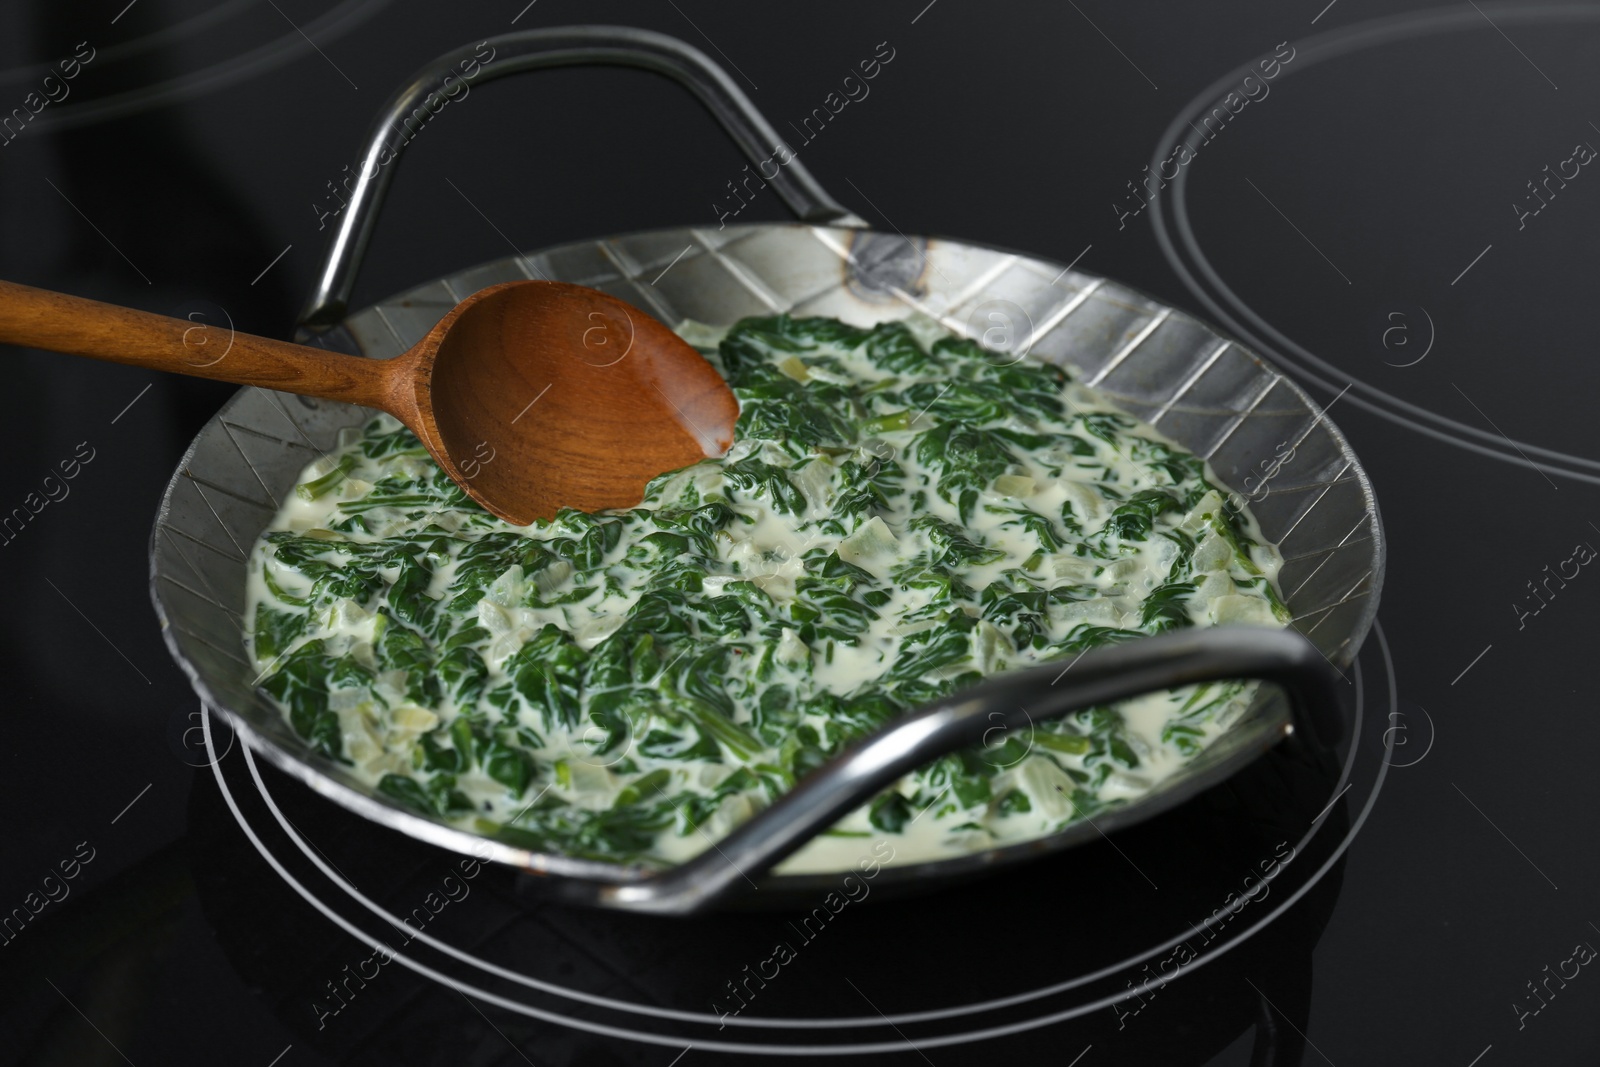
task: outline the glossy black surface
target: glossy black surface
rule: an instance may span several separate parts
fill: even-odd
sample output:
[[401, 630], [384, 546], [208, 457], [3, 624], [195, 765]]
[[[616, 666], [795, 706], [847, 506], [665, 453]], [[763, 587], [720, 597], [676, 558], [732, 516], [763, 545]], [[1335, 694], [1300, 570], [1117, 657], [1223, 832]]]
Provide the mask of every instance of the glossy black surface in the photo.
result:
[[[1600, 945], [1596, 696], [1594, 583], [1573, 548], [1600, 542], [1593, 464], [1600, 462], [1591, 316], [1600, 192], [1575, 144], [1600, 145], [1600, 24], [1591, 8], [1452, 6], [1436, 25], [1375, 36], [1329, 59], [1327, 37], [1422, 5], [1296, 4], [809, 4], [770, 9], [702, 3], [181, 2], [29, 3], [0, 11], [0, 116], [47, 86], [33, 65], [96, 49], [61, 99], [0, 145], [0, 277], [285, 337], [319, 260], [330, 196], [381, 99], [439, 51], [515, 29], [575, 22], [632, 23], [683, 36], [724, 63], [786, 136], [885, 43], [894, 57], [800, 152], [825, 188], [877, 226], [1011, 246], [1120, 279], [1234, 330], [1264, 331], [1209, 281], [1186, 287], [1132, 191], [1174, 117], [1219, 77], [1286, 42], [1278, 75], [1179, 169], [1194, 238], [1222, 281], [1282, 338], [1263, 348], [1326, 403], [1373, 475], [1391, 544], [1380, 627], [1351, 674], [1351, 733], [1332, 754], [1286, 747], [1178, 813], [1025, 870], [911, 900], [850, 899], [811, 938], [780, 915], [741, 915], [688, 924], [550, 908], [504, 872], [452, 870], [452, 860], [358, 822], [262, 766], [263, 794], [237, 746], [209, 767], [196, 702], [163, 650], [146, 594], [146, 545], [155, 502], [184, 446], [229, 390], [83, 360], [8, 349], [0, 516], [58, 496], [0, 538], [11, 590], [0, 646], [6, 688], [0, 917], [39, 907], [0, 942], [0, 1063], [697, 1064], [717, 1041], [898, 1043], [898, 1051], [839, 1057], [868, 1063], [1291, 1063], [1592, 1064], [1600, 1042], [1583, 943]], [[407, 155], [355, 301], [359, 305], [472, 262], [575, 238], [683, 223], [715, 226], [745, 163], [688, 96], [641, 72], [559, 70], [476, 90], [444, 111]], [[472, 998], [388, 962], [308, 902], [284, 877], [369, 937], [395, 936], [316, 867], [311, 855], [390, 910], [429, 908], [424, 933], [540, 981], [683, 1012], [732, 1011], [728, 989], [791, 944], [776, 977], [750, 985], [746, 1017], [856, 1016], [862, 1026], [804, 1032], [642, 1018], [529, 989], [414, 942], [404, 958], [473, 988]], [[1121, 1005], [981, 1043], [944, 1044], [965, 1030], [1011, 1026], [1122, 994]], [[1104, 964], [1103, 978], [1008, 1008], [957, 1016], [949, 1008], [1081, 977]], [[596, 1034], [497, 1006], [492, 997], [592, 1024], [649, 1030], [662, 1044]], [[1127, 959], [1177, 937], [1204, 946], [1195, 963], [1160, 967], [1176, 950]], [[739, 220], [785, 217], [769, 190], [740, 211]], [[1143, 966], [1177, 979], [1134, 999]], [[315, 846], [298, 849], [264, 799]], [[887, 1026], [879, 1013], [938, 1015]]]

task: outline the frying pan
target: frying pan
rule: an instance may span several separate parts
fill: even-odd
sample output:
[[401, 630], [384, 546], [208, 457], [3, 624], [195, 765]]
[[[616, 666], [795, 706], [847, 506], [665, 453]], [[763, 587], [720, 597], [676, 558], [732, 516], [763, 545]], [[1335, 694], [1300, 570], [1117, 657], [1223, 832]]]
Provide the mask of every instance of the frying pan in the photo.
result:
[[[372, 414], [362, 409], [250, 388], [238, 392], [197, 435], [164, 492], [152, 536], [150, 588], [168, 647], [203, 701], [222, 715], [252, 749], [320, 794], [376, 822], [432, 844], [513, 865], [535, 876], [536, 891], [569, 903], [682, 915], [733, 904], [788, 906], [836, 889], [844, 873], [774, 873], [773, 866], [903, 774], [993, 733], [1152, 690], [1212, 679], [1255, 678], [1274, 683], [1198, 757], [1143, 796], [1040, 838], [946, 859], [883, 867], [876, 887], [925, 888], [1079, 844], [1155, 815], [1221, 780], [1295, 730], [1326, 740], [1338, 720], [1338, 667], [1350, 664], [1374, 619], [1384, 566], [1384, 538], [1370, 482], [1342, 434], [1305, 393], [1271, 366], [1196, 319], [1120, 284], [1017, 252], [964, 240], [874, 231], [825, 193], [798, 158], [776, 163], [781, 140], [727, 75], [700, 52], [675, 38], [640, 29], [592, 26], [530, 31], [490, 39], [492, 64], [469, 63], [483, 45], [463, 47], [426, 65], [387, 102], [368, 136], [358, 180], [342, 213], [298, 333], [304, 342], [374, 358], [391, 358], [413, 343], [461, 298], [492, 283], [542, 277], [592, 286], [639, 306], [671, 325], [685, 319], [726, 326], [747, 315], [825, 315], [864, 325], [922, 312], [962, 335], [980, 335], [997, 313], [1016, 331], [1010, 352], [1064, 365], [1119, 406], [1208, 460], [1228, 489], [1247, 496], [1264, 534], [1286, 557], [1279, 582], [1294, 619], [1290, 629], [1226, 628], [1181, 631], [1089, 651], [1066, 666], [1051, 664], [994, 677], [891, 724], [813, 772], [790, 793], [693, 859], [668, 870], [529, 851], [399, 807], [303, 742], [256, 684], [243, 628], [248, 553], [307, 463]], [[577, 64], [628, 66], [659, 72], [687, 88], [713, 115], [796, 216], [798, 223], [689, 226], [575, 242], [463, 269], [351, 314], [346, 303], [407, 135], [460, 79], [475, 84], [522, 71]]]

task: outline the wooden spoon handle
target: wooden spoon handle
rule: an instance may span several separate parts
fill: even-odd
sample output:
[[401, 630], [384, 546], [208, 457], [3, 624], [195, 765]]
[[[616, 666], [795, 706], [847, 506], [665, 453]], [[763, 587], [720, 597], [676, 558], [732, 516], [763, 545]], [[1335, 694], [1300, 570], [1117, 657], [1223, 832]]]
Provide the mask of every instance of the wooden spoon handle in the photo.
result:
[[0, 280], [0, 342], [77, 355], [146, 368], [388, 409], [400, 378], [410, 369], [404, 355], [396, 360], [370, 360], [237, 332], [227, 328], [162, 316]]

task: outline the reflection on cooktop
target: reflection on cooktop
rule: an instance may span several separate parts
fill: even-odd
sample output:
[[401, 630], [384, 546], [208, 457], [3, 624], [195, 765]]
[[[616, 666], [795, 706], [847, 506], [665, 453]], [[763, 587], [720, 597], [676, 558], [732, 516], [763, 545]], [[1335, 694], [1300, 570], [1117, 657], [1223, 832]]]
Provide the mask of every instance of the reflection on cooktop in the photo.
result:
[[[1600, 74], [1587, 56], [1600, 40], [1600, 14], [1591, 4], [1497, 9], [1493, 21], [1471, 7], [1370, 19], [1294, 41], [1292, 58], [1268, 54], [1276, 78], [1269, 83], [1247, 63], [1192, 99], [1172, 118], [1157, 148], [1144, 194], [1155, 201], [1151, 222], [1172, 267], [1212, 314], [1256, 348], [1352, 403], [1482, 455], [1589, 482], [1600, 482], [1600, 460], [1584, 418], [1586, 399], [1600, 387], [1600, 367], [1567, 358], [1570, 339], [1587, 333], [1591, 277], [1547, 266], [1580, 258], [1600, 217], [1600, 195], [1585, 176], [1600, 136], [1586, 105], [1600, 89]], [[1540, 397], [1543, 411], [1535, 420], [1508, 409], [1499, 396], [1508, 362], [1517, 387]], [[1246, 91], [1237, 108], [1215, 106], [1232, 78]], [[1499, 67], [1509, 56], [1514, 78], [1471, 77], [1471, 72]], [[1520, 65], [1506, 31], [1543, 60]], [[1460, 72], [1461, 77], [1418, 79], [1418, 66]], [[1463, 366], [1463, 349], [1482, 351], [1491, 357]], [[1500, 313], [1512, 285], [1515, 313]], [[1389, 136], [1374, 138], [1371, 126], [1381, 119]]]

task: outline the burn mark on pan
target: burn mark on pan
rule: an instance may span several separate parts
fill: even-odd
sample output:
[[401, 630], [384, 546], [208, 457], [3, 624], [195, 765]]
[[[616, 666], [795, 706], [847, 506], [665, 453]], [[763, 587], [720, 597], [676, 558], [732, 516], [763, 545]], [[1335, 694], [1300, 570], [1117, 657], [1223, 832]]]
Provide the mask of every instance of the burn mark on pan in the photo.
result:
[[898, 293], [920, 298], [926, 292], [923, 277], [928, 265], [927, 240], [871, 231], [860, 231], [850, 237], [850, 253], [843, 265], [845, 283], [852, 294], [866, 302], [887, 303], [896, 299]]

